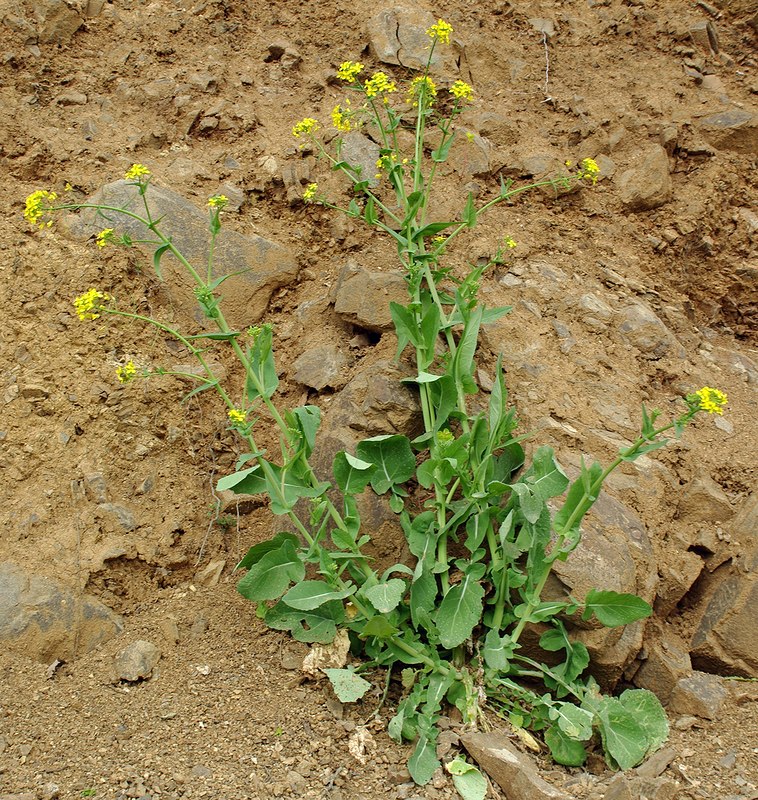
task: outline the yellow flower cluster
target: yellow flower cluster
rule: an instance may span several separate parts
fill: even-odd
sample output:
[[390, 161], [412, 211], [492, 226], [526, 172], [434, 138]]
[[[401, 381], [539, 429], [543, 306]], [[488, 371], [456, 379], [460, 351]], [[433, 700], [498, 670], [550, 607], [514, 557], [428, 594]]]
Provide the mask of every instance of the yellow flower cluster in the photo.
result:
[[338, 130], [344, 132], [349, 132], [352, 128], [350, 117], [351, 113], [349, 107], [349, 100], [346, 100], [346, 107], [344, 108], [340, 105], [335, 106], [331, 113], [332, 125]]
[[429, 37], [443, 44], [449, 44], [453, 26], [441, 19], [435, 24], [425, 31]]
[[427, 75], [415, 77], [411, 82], [409, 89], [409, 100], [413, 100], [425, 94], [430, 103], [437, 95], [437, 87], [433, 80]]
[[125, 384], [132, 380], [136, 375], [137, 370], [136, 366], [132, 360], [130, 360], [122, 366], [117, 367], [116, 372], [116, 376], [120, 383]]
[[517, 242], [509, 235], [505, 235], [503, 242], [506, 247], [510, 249], [517, 247]]
[[245, 423], [247, 418], [247, 412], [244, 410], [233, 408], [228, 411], [228, 417], [233, 425], [241, 425]]
[[208, 199], [208, 207], [213, 208], [223, 209], [227, 205], [228, 201], [228, 197], [222, 194], [220, 195], [214, 195]]
[[312, 202], [315, 198], [317, 193], [318, 187], [317, 183], [310, 183], [306, 188], [303, 193], [303, 198], [304, 202], [308, 203]]
[[468, 100], [472, 98], [473, 90], [470, 85], [461, 80], [456, 80], [448, 90], [455, 98], [457, 100]]
[[361, 62], [345, 61], [340, 66], [337, 72], [337, 77], [342, 80], [348, 83], [354, 83], [358, 74], [364, 69], [364, 65]]
[[380, 71], [375, 73], [365, 84], [365, 93], [369, 98], [386, 93], [391, 93], [397, 91], [397, 87], [395, 82], [390, 80], [386, 74]]
[[591, 181], [593, 185], [597, 182], [600, 171], [600, 168], [596, 161], [590, 158], [586, 158], [581, 161], [578, 174], [580, 178]]
[[51, 225], [53, 221], [44, 222], [43, 217], [45, 212], [51, 210], [50, 206], [57, 198], [56, 193], [43, 190], [37, 190], [27, 197], [23, 217], [34, 227], [45, 228]]
[[151, 175], [151, 172], [143, 165], [135, 162], [127, 171], [123, 177], [127, 180], [135, 180], [140, 181], [143, 177], [147, 177]]
[[96, 243], [98, 247], [103, 248], [109, 243], [113, 242], [115, 238], [114, 229], [110, 228], [106, 228], [100, 232], [96, 235]]
[[104, 302], [112, 299], [110, 295], [92, 288], [82, 295], [74, 299], [74, 306], [79, 319], [83, 321], [96, 319], [100, 317]]
[[727, 395], [719, 390], [711, 387], [704, 387], [694, 393], [694, 399], [698, 399], [700, 409], [709, 413], [723, 415], [723, 407], [728, 403]]
[[314, 132], [318, 127], [318, 121], [312, 118], [304, 118], [295, 124], [292, 130], [292, 134], [297, 138], [303, 135], [308, 135]]

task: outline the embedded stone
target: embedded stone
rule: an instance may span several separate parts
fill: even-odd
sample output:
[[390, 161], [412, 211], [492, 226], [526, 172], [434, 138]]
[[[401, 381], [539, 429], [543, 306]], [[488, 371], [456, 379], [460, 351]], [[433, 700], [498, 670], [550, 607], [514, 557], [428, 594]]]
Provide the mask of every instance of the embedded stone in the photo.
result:
[[[392, 7], [381, 11], [369, 20], [367, 27], [370, 49], [376, 58], [384, 63], [399, 65], [412, 69], [423, 70], [429, 61], [431, 39], [426, 32], [437, 20], [430, 12], [417, 8]], [[451, 39], [451, 46], [436, 46], [429, 66], [430, 72], [444, 75], [449, 77], [458, 73], [460, 52]]]
[[118, 680], [133, 682], [151, 677], [153, 671], [161, 656], [161, 652], [157, 646], [148, 641], [138, 640], [129, 645], [116, 655], [114, 664]]
[[461, 736], [461, 742], [472, 757], [501, 789], [507, 793], [508, 800], [568, 800], [568, 795], [547, 783], [539, 774], [537, 767], [532, 759], [514, 747], [505, 735], [494, 733], [470, 733]]
[[634, 301], [621, 310], [619, 317], [619, 332], [626, 341], [642, 353], [648, 359], [658, 359], [674, 351], [677, 355], [683, 352], [681, 346], [673, 335], [650, 307], [641, 301]]
[[341, 159], [357, 170], [355, 176], [358, 181], [368, 181], [369, 186], [374, 187], [380, 182], [375, 176], [378, 172], [376, 163], [380, 156], [380, 147], [374, 142], [362, 133], [353, 131], [343, 135], [342, 146], [340, 153]]
[[629, 209], [633, 211], [645, 211], [654, 209], [666, 203], [670, 198], [672, 190], [668, 158], [665, 150], [660, 145], [655, 145], [651, 151], [638, 159], [638, 164], [623, 173], [619, 179], [619, 192], [622, 203]]
[[55, 660], [70, 661], [95, 649], [123, 630], [123, 623], [120, 617], [91, 595], [75, 593], [48, 577], [26, 572], [13, 562], [0, 563], [0, 642], [9, 649], [37, 661], [48, 664]]
[[685, 489], [679, 502], [677, 516], [681, 521], [698, 522], [724, 522], [734, 516], [734, 510], [722, 488], [708, 476], [699, 476], [692, 480]]
[[[291, 283], [297, 277], [298, 267], [293, 253], [281, 245], [252, 234], [244, 235], [222, 228], [214, 248], [213, 276], [232, 275], [217, 288], [223, 299], [223, 309], [230, 325], [240, 329], [262, 319], [274, 291]], [[204, 264], [207, 260], [209, 239], [208, 214], [178, 194], [151, 183], [146, 195], [152, 217], [161, 220], [161, 229], [191, 264]], [[169, 254], [164, 254], [159, 266], [168, 286], [180, 286], [182, 290], [174, 300], [189, 315], [201, 320], [201, 314], [195, 303], [186, 299], [193, 296], [194, 282], [177, 260]], [[87, 202], [144, 211], [137, 187], [126, 181], [120, 180], [103, 186]], [[61, 222], [73, 237], [88, 238], [97, 234], [103, 227], [103, 220], [90, 208]], [[145, 225], [116, 211], [109, 213], [109, 225], [119, 234], [125, 233], [136, 239], [144, 238], [147, 232]]]
[[33, 4], [34, 12], [38, 26], [38, 39], [40, 43], [66, 44], [84, 23], [82, 13], [82, 3], [78, 0], [74, 2], [67, 2], [67, 0], [36, 0]]
[[352, 262], [348, 262], [341, 272], [333, 294], [336, 312], [353, 323], [372, 331], [381, 332], [393, 329], [393, 325], [389, 307], [389, 302], [393, 301], [403, 304], [407, 301], [407, 291], [405, 282], [401, 275], [394, 272], [385, 273], [369, 271]]
[[750, 154], [754, 154], [758, 149], [758, 114], [739, 109], [732, 109], [703, 117], [697, 121], [697, 127], [709, 144], [720, 149]]
[[348, 360], [338, 347], [333, 344], [324, 344], [307, 349], [292, 365], [294, 380], [304, 385], [320, 391], [326, 387], [341, 388], [347, 382], [346, 371]]

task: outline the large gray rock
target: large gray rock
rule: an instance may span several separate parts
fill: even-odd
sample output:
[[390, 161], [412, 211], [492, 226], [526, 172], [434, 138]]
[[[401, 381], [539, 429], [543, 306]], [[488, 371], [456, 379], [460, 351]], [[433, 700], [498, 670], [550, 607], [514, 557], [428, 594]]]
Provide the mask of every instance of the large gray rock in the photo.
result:
[[670, 199], [672, 187], [669, 169], [668, 157], [665, 150], [660, 145], [655, 145], [651, 151], [639, 158], [637, 164], [622, 174], [619, 179], [619, 190], [621, 201], [630, 211], [644, 211], [656, 208], [664, 204]]
[[376, 163], [380, 156], [380, 147], [374, 142], [362, 133], [353, 131], [345, 134], [342, 138], [342, 148], [340, 152], [341, 159], [360, 171], [356, 177], [361, 181], [367, 181], [370, 187], [376, 186], [380, 181], [374, 176], [378, 173]]
[[64, 44], [68, 42], [84, 22], [84, 8], [86, 4], [83, 0], [36, 0], [33, 4], [35, 17], [38, 24], [38, 39], [40, 43]]
[[[375, 57], [383, 63], [399, 65], [412, 69], [422, 70], [428, 62], [431, 43], [431, 38], [425, 33], [437, 20], [430, 12], [417, 8], [393, 7], [379, 12], [368, 21], [369, 46]], [[459, 50], [451, 38], [451, 44], [447, 45], [437, 43], [430, 66], [430, 72], [444, 75], [452, 80], [458, 72]]]
[[[219, 288], [223, 301], [223, 309], [229, 323], [236, 328], [242, 328], [261, 319], [275, 290], [294, 281], [298, 273], [298, 267], [293, 254], [287, 249], [257, 235], [244, 235], [222, 228], [214, 249], [214, 277], [244, 271], [226, 280]], [[146, 196], [154, 219], [162, 218], [160, 228], [201, 275], [205, 275], [209, 238], [207, 210], [201, 210], [180, 195], [151, 183]], [[72, 235], [87, 239], [107, 227], [115, 228], [117, 234], [125, 233], [135, 239], [151, 238], [143, 224], [119, 211], [108, 212], [105, 219], [91, 210], [85, 210], [65, 222]], [[135, 186], [123, 180], [102, 186], [87, 202], [123, 208], [144, 216], [144, 206]], [[169, 286], [181, 287], [175, 301], [193, 316], [199, 314], [192, 292], [195, 285], [187, 272], [174, 257], [165, 254], [161, 262], [161, 270]]]
[[350, 261], [342, 270], [334, 290], [333, 298], [336, 312], [349, 321], [371, 331], [382, 332], [392, 330], [393, 325], [388, 304], [392, 301], [402, 304], [407, 303], [408, 297], [405, 281], [398, 272], [373, 272], [365, 269]]
[[0, 565], [0, 643], [9, 649], [43, 663], [49, 663], [55, 660], [69, 661], [96, 648], [122, 631], [123, 625], [121, 618], [91, 595], [75, 593], [46, 576], [28, 573], [14, 563], [5, 562]]

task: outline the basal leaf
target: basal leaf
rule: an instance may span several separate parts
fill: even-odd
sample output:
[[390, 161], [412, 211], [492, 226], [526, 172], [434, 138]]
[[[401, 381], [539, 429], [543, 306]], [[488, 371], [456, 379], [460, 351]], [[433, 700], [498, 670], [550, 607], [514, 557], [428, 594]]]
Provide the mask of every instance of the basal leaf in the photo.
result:
[[584, 764], [587, 757], [587, 753], [585, 747], [581, 742], [567, 736], [561, 729], [558, 724], [555, 724], [545, 730], [544, 736], [545, 742], [549, 747], [552, 758], [558, 763], [567, 766], [580, 766]]
[[640, 722], [633, 713], [626, 708], [617, 698], [609, 697], [604, 697], [597, 703], [596, 712], [605, 753], [610, 763], [623, 770], [631, 769], [640, 763], [648, 753], [648, 744], [647, 733]]
[[337, 485], [344, 494], [358, 494], [363, 491], [370, 481], [372, 475], [376, 469], [375, 465], [349, 454], [344, 451], [340, 451], [336, 454], [333, 462], [332, 469]]
[[465, 761], [463, 757], [459, 755], [451, 761], [446, 764], [446, 770], [451, 774], [454, 786], [463, 800], [484, 800], [487, 793], [487, 780], [477, 767]]
[[406, 586], [405, 582], [396, 578], [377, 584], [364, 591], [365, 596], [378, 612], [383, 613], [388, 613], [395, 609], [402, 599], [406, 591]]
[[327, 644], [333, 641], [337, 631], [337, 625], [344, 623], [344, 608], [342, 603], [338, 601], [327, 603], [312, 611], [304, 611], [291, 608], [281, 601], [266, 611], [264, 619], [269, 627], [276, 630], [286, 630], [291, 632], [294, 639], [301, 642]]
[[507, 670], [514, 651], [513, 643], [509, 635], [501, 636], [497, 630], [491, 629], [487, 633], [482, 654], [487, 665], [491, 669], [502, 671]]
[[294, 534], [289, 532], [280, 532], [271, 539], [250, 547], [243, 559], [236, 565], [235, 569], [249, 569], [265, 555], [269, 552], [279, 549], [284, 541], [291, 541], [296, 548], [299, 543], [298, 537]]
[[552, 720], [556, 721], [560, 728], [569, 738], [580, 741], [586, 741], [590, 739], [593, 733], [593, 725], [594, 715], [589, 711], [567, 702], [557, 703], [550, 708], [549, 715]]
[[646, 756], [660, 748], [669, 736], [669, 726], [666, 714], [658, 698], [651, 691], [644, 689], [628, 689], [621, 694], [618, 699], [623, 706], [637, 721], [646, 736], [648, 750]]

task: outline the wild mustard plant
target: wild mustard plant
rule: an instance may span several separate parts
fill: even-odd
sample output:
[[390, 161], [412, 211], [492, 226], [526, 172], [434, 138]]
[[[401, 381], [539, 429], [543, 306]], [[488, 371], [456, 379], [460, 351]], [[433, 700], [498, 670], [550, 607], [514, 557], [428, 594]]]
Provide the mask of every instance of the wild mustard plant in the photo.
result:
[[[361, 169], [343, 160], [339, 135], [328, 148], [317, 136], [321, 123], [309, 116], [293, 125], [293, 136], [308, 141], [331, 166], [347, 177], [354, 197], [345, 206], [326, 197], [314, 181], [303, 192], [304, 203], [317, 203], [362, 220], [394, 240], [409, 299], [389, 306], [398, 339], [397, 356], [411, 350], [416, 371], [407, 380], [418, 392], [424, 431], [413, 440], [399, 434], [374, 436], [335, 456], [330, 477], [317, 476], [310, 462], [320, 421], [320, 409], [310, 404], [282, 412], [274, 400], [278, 385], [271, 324], [235, 331], [227, 324], [219, 289], [226, 277], [213, 278], [213, 252], [227, 198], [220, 194], [209, 199], [209, 258], [204, 270], [190, 264], [152, 216], [146, 198], [152, 176], [144, 165], [134, 164], [124, 176], [143, 199], [144, 211], [83, 203], [55, 204], [56, 194], [40, 190], [29, 197], [23, 216], [35, 227], [46, 226], [49, 214], [65, 209], [94, 208], [103, 216], [121, 213], [144, 223], [159, 278], [162, 255], [172, 253], [194, 281], [194, 294], [210, 329], [192, 337], [154, 318], [120, 310], [110, 293], [92, 288], [73, 301], [79, 319], [90, 322], [113, 316], [140, 320], [175, 337], [201, 365], [201, 375], [138, 369], [132, 361], [117, 368], [118, 381], [176, 373], [200, 383], [191, 393], [215, 390], [226, 407], [226, 421], [246, 446], [234, 473], [219, 480], [218, 488], [268, 496], [272, 513], [287, 517], [292, 528], [250, 548], [238, 567], [248, 570], [237, 586], [271, 628], [290, 631], [297, 641], [331, 643], [339, 628], [349, 631], [353, 650], [366, 660], [357, 668], [327, 670], [338, 696], [345, 701], [362, 698], [370, 684], [358, 675], [380, 667], [401, 678], [404, 693], [387, 728], [394, 739], [416, 742], [408, 767], [416, 782], [426, 784], [439, 765], [435, 750], [438, 720], [446, 703], [457, 707], [467, 724], [475, 725], [486, 708], [507, 717], [512, 724], [541, 732], [556, 762], [582, 765], [589, 747], [600, 747], [611, 766], [629, 769], [666, 740], [667, 720], [654, 694], [630, 689], [618, 697], [603, 696], [590, 674], [588, 649], [571, 635], [569, 618], [578, 613], [613, 628], [649, 616], [651, 607], [637, 596], [594, 589], [585, 598], [543, 599], [542, 593], [555, 561], [566, 560], [581, 542], [581, 524], [614, 468], [666, 445], [669, 430], [678, 436], [699, 413], [721, 414], [728, 398], [709, 386], [686, 396], [681, 415], [656, 427], [660, 412], [643, 409], [640, 435], [607, 466], [582, 464], [579, 477], [571, 482], [548, 447], [538, 447], [527, 464], [514, 410], [508, 407], [502, 360], [498, 360], [490, 397], [471, 402], [481, 391], [475, 378], [480, 327], [510, 312], [510, 307], [487, 308], [479, 301], [479, 287], [488, 268], [502, 260], [502, 252], [459, 279], [441, 263], [448, 245], [495, 205], [537, 186], [594, 185], [600, 169], [592, 159], [584, 159], [571, 174], [518, 187], [502, 181], [497, 195], [478, 206], [470, 194], [458, 219], [430, 222], [428, 208], [438, 165], [445, 162], [458, 132], [454, 122], [475, 91], [460, 79], [443, 91], [427, 73], [435, 48], [449, 43], [453, 28], [441, 19], [429, 29], [430, 51], [426, 71], [412, 79], [405, 92], [384, 72], [369, 74], [361, 62], [344, 61], [336, 73], [358, 102], [341, 101], [331, 115], [338, 134], [364, 124], [381, 145], [376, 170], [382, 181], [373, 189]], [[405, 535], [413, 559], [377, 572], [364, 550], [371, 537], [361, 526], [357, 497], [366, 490], [386, 495]], [[231, 348], [246, 376], [242, 394], [232, 398], [216, 375], [205, 353], [213, 343]], [[524, 653], [521, 635], [541, 624], [541, 650], [563, 654], [555, 667]], [[279, 430], [280, 451], [272, 456], [257, 445], [254, 429], [263, 424]], [[475, 768], [459, 758], [447, 765], [460, 787], [470, 780], [480, 785]], [[108, 227], [95, 237], [97, 246], [136, 244]], [[414, 133], [412, 153], [401, 152], [398, 133], [407, 129]], [[426, 137], [431, 125], [440, 130], [435, 149], [427, 156]], [[511, 250], [517, 242], [505, 235], [502, 247]]]

